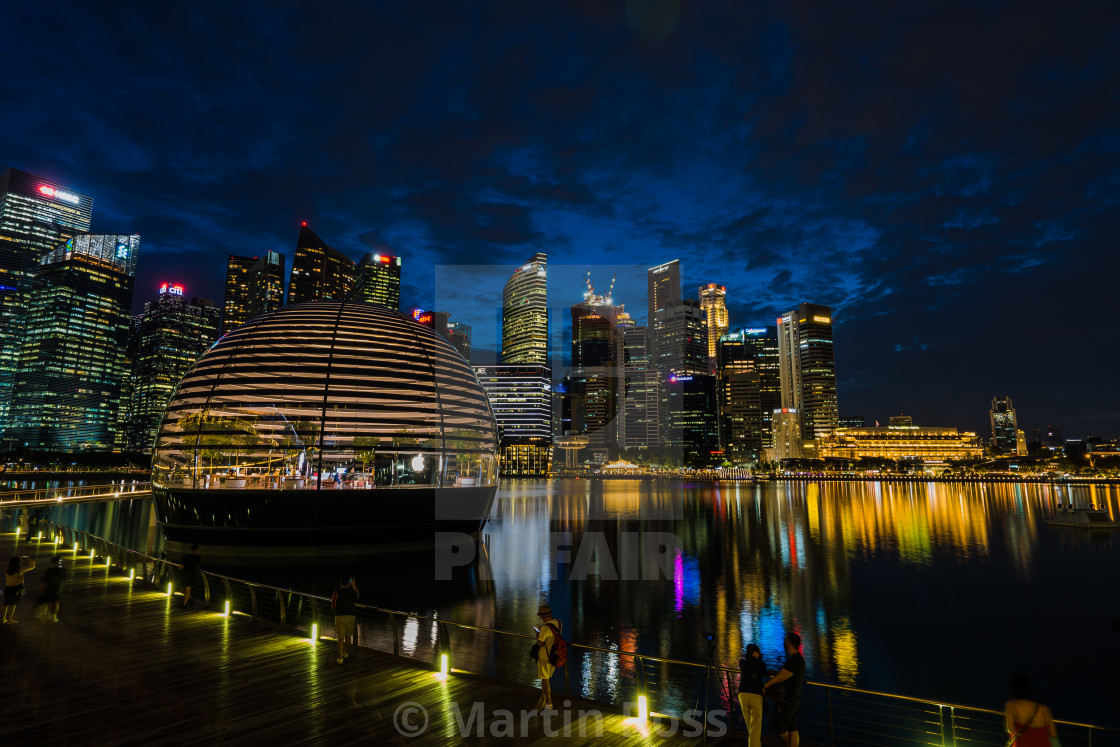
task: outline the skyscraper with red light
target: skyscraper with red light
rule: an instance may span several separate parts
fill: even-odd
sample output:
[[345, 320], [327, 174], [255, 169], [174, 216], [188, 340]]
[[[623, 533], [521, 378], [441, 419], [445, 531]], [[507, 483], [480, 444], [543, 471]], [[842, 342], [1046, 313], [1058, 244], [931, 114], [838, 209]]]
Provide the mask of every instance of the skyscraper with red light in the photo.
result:
[[92, 198], [75, 192], [67, 187], [16, 169], [8, 169], [0, 178], [0, 432], [7, 424], [8, 412], [28, 305], [31, 280], [43, 254], [71, 237], [89, 230], [92, 212]]
[[287, 304], [291, 305], [314, 300], [332, 300], [339, 301], [347, 299], [354, 284], [355, 266], [353, 261], [337, 250], [329, 246], [304, 223], [301, 228], [296, 248], [288, 290]]
[[365, 255], [358, 265], [355, 275], [355, 280], [349, 299], [381, 306], [399, 311], [400, 295], [401, 257], [380, 253], [372, 252]]

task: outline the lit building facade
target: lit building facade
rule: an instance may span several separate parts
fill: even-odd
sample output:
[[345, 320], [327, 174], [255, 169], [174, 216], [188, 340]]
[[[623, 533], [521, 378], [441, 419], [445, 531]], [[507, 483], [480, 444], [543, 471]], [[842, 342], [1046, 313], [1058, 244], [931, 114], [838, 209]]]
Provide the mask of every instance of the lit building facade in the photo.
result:
[[219, 337], [219, 309], [208, 299], [185, 299], [183, 285], [163, 282], [159, 287], [159, 296], [153, 301], [146, 302], [133, 335], [135, 339], [123, 445], [126, 449], [146, 451], [152, 448], [163, 412], [178, 383], [189, 369]]
[[502, 326], [502, 347], [500, 359], [503, 364], [528, 364], [549, 365], [549, 325], [547, 301], [547, 254], [537, 253], [515, 271], [505, 285], [503, 291]]
[[1017, 445], [1016, 433], [1018, 429], [1016, 412], [1010, 397], [996, 397], [992, 399], [989, 415], [992, 433], [992, 442], [995, 448], [1003, 452], [1015, 453]]
[[301, 228], [294, 257], [288, 291], [288, 306], [314, 300], [337, 301], [347, 300], [354, 282], [355, 266], [353, 261], [340, 252], [330, 247], [313, 231], [304, 224]]
[[92, 198], [50, 181], [16, 169], [9, 169], [0, 176], [0, 433], [8, 424], [9, 409], [29, 302], [32, 279], [44, 254], [66, 240], [89, 230], [92, 213]]
[[670, 374], [664, 389], [667, 401], [668, 419], [662, 421], [668, 448], [683, 466], [698, 467], [709, 465], [718, 450], [719, 443], [716, 386], [715, 377], [706, 372]]
[[963, 432], [951, 427], [922, 427], [910, 425], [873, 428], [851, 428], [837, 429], [830, 435], [820, 439], [817, 452], [821, 458], [837, 458], [855, 460], [864, 458], [939, 463], [982, 458], [983, 450], [975, 433]]
[[802, 420], [803, 436], [805, 440], [818, 439], [831, 433], [838, 425], [838, 410], [833, 342], [833, 328], [831, 308], [816, 304], [802, 303], [796, 311], [787, 312], [778, 318], [777, 328], [782, 396], [782, 407], [799, 410]]
[[759, 327], [742, 329], [722, 336], [717, 343], [717, 389], [720, 407], [720, 445], [731, 460], [751, 460], [763, 458], [766, 450], [773, 446], [771, 422], [773, 410], [780, 409], [781, 393], [776, 327]]
[[701, 309], [704, 313], [707, 326], [708, 340], [708, 351], [709, 363], [714, 374], [716, 364], [716, 348], [719, 338], [727, 332], [729, 327], [729, 319], [726, 304], [726, 290], [724, 286], [712, 283], [699, 287], [698, 291]]
[[284, 305], [285, 255], [269, 250], [263, 257], [247, 257], [232, 255], [228, 256], [221, 329], [223, 333], [232, 330], [254, 317], [278, 309]]
[[776, 408], [771, 415], [771, 421], [773, 436], [773, 445], [767, 452], [767, 456], [770, 461], [778, 462], [787, 459], [795, 459], [803, 457], [801, 416], [797, 410], [792, 408]]
[[552, 394], [551, 369], [543, 364], [477, 366], [473, 369], [488, 398], [499, 432], [499, 466], [502, 475], [544, 477], [549, 473], [552, 448]]
[[353, 288], [350, 294], [350, 300], [378, 305], [395, 310], [400, 307], [401, 257], [380, 253], [367, 253], [357, 266]]
[[418, 322], [433, 329], [456, 348], [468, 364], [470, 363], [471, 327], [467, 324], [450, 322], [450, 313], [426, 310], [417, 308], [412, 311], [412, 318]]
[[572, 332], [572, 367], [568, 392], [572, 428], [576, 434], [588, 436], [590, 461], [601, 464], [616, 456], [618, 445], [617, 415], [620, 367], [615, 357], [618, 351], [615, 335], [623, 306], [613, 304], [610, 295], [596, 294], [589, 279], [583, 302], [571, 306]]
[[632, 324], [618, 325], [617, 338], [621, 353], [617, 356], [622, 370], [619, 380], [620, 384], [619, 447], [625, 450], [657, 448], [659, 444], [658, 421], [659, 402], [656, 370], [652, 364], [649, 328]]
[[[708, 356], [707, 326], [699, 302], [693, 299], [682, 299], [654, 312], [652, 324], [654, 342], [653, 346], [655, 365], [659, 379], [658, 389], [659, 403], [659, 432], [661, 436], [661, 447], [682, 458], [686, 450], [681, 438], [685, 432], [679, 425], [687, 417], [683, 410], [673, 409], [685, 406], [684, 400], [669, 390], [669, 382], [675, 377], [691, 377], [681, 381], [699, 382], [711, 379]], [[717, 410], [713, 403], [710, 413], [714, 421]], [[696, 429], [689, 429], [690, 433], [698, 433]], [[690, 384], [690, 389], [701, 384]]]
[[110, 450], [114, 445], [122, 396], [128, 375], [125, 368], [136, 257], [140, 239], [138, 235], [81, 235], [71, 238], [45, 255], [35, 273], [10, 410], [10, 426], [5, 430], [4, 442], [17, 447], [63, 451]]

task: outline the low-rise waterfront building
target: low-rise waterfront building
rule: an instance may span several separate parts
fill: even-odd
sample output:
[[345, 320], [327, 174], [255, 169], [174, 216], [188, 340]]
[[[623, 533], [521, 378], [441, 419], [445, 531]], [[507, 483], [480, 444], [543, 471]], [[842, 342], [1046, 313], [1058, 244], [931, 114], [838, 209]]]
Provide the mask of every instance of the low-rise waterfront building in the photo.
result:
[[930, 463], [974, 459], [983, 456], [983, 449], [975, 433], [959, 431], [956, 427], [924, 427], [909, 425], [901, 426], [850, 428], [840, 428], [820, 440], [817, 453], [820, 458], [909, 460]]

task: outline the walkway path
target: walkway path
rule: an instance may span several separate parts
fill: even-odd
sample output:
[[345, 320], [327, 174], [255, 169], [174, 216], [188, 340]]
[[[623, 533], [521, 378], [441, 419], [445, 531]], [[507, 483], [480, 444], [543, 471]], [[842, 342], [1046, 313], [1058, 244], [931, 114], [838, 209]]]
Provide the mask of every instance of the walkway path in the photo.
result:
[[[454, 673], [446, 678], [388, 654], [359, 648], [344, 665], [336, 665], [334, 641], [322, 640], [316, 646], [294, 632], [238, 615], [227, 618], [200, 605], [181, 608], [181, 599], [107, 569], [103, 564], [48, 545], [19, 541], [9, 533], [0, 535], [0, 560], [18, 553], [30, 555], [39, 566], [27, 576], [27, 595], [17, 608], [18, 625], [0, 625], [0, 702], [5, 704], [0, 733], [3, 743], [51, 745], [256, 744], [294, 745], [511, 743], [612, 745], [697, 744], [700, 739], [659, 734], [657, 725], [642, 728], [601, 704], [577, 700], [547, 721], [521, 714], [533, 706], [538, 692], [521, 685]], [[32, 609], [40, 578], [56, 551], [63, 555], [68, 574], [58, 624], [35, 619]], [[403, 737], [398, 727], [419, 726], [424, 718], [408, 704], [416, 704], [428, 714], [428, 725], [416, 738]], [[473, 707], [486, 718], [476, 718], [469, 738], [462, 737], [459, 721], [468, 722]], [[579, 715], [591, 711], [603, 712], [602, 737], [595, 737], [597, 719]]]

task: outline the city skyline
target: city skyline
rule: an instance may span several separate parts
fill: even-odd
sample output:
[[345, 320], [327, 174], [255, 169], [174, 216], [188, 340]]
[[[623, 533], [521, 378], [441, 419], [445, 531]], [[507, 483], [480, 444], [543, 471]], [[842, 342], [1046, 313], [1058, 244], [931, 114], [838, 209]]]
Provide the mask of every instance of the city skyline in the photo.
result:
[[[137, 289], [169, 279], [221, 304], [226, 257], [291, 253], [302, 220], [354, 260], [371, 251], [403, 257], [402, 304], [458, 312], [434, 302], [434, 266], [491, 265], [503, 279], [529, 255], [547, 252], [551, 266], [651, 266], [678, 258], [685, 290], [715, 282], [726, 287], [731, 330], [760, 325], [805, 301], [833, 308], [840, 415], [881, 419], [900, 410], [929, 425], [956, 425], [983, 433], [990, 398], [1012, 396], [1026, 432], [1054, 423], [1070, 436], [1118, 434], [1118, 386], [1107, 376], [1120, 352], [1109, 324], [1073, 328], [1070, 319], [1104, 319], [1116, 267], [1114, 207], [1120, 193], [1116, 87], [1119, 66], [1105, 35], [1117, 22], [1115, 7], [1091, 3], [1074, 16], [1041, 4], [837, 9], [825, 5], [810, 14], [781, 6], [710, 6], [635, 2], [620, 6], [442, 8], [438, 23], [426, 8], [352, 9], [331, 16], [297, 9], [244, 9], [213, 25], [204, 16], [173, 21], [167, 9], [125, 5], [96, 11], [78, 4], [13, 9], [11, 42], [0, 54], [15, 74], [0, 81], [0, 166], [21, 169], [95, 201], [92, 232], [142, 234]], [[493, 349], [493, 304], [488, 319], [473, 321], [476, 349]], [[619, 293], [615, 299], [640, 318], [642, 299]], [[1049, 355], [1037, 354], [1039, 340], [1070, 341]], [[361, 50], [363, 65], [348, 65], [349, 50]]]

